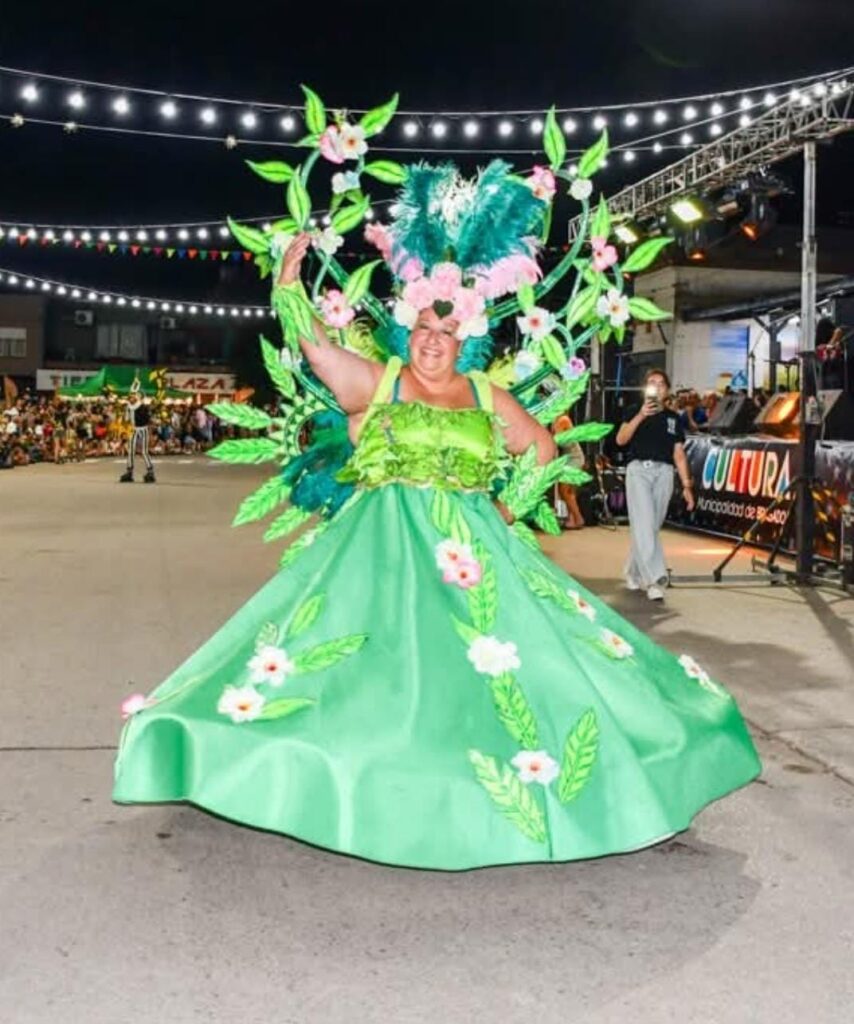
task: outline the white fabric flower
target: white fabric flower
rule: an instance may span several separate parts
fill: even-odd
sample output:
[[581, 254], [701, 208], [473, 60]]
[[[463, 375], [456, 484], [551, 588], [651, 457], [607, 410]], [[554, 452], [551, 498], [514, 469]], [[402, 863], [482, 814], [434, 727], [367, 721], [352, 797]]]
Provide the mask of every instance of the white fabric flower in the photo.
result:
[[452, 539], [447, 539], [438, 543], [435, 548], [435, 554], [437, 567], [444, 572], [464, 562], [471, 562], [476, 560], [470, 545], [458, 542]]
[[521, 667], [521, 663], [518, 657], [516, 644], [512, 642], [502, 642], [493, 636], [478, 636], [470, 645], [467, 652], [467, 656], [478, 672], [496, 677]]
[[292, 233], [280, 231], [274, 234], [270, 241], [270, 254], [275, 261], [279, 260], [286, 252], [290, 245], [294, 237]]
[[544, 786], [548, 785], [558, 776], [560, 771], [558, 763], [544, 750], [532, 751], [522, 750], [512, 758], [511, 763], [517, 770], [520, 781], [526, 784], [537, 782]]
[[295, 670], [295, 666], [284, 649], [270, 645], [265, 645], [258, 650], [254, 657], [249, 660], [248, 667], [252, 683], [264, 683], [276, 687], [281, 686], [284, 682], [285, 678]]
[[462, 322], [459, 327], [457, 332], [457, 336], [460, 340], [464, 340], [469, 337], [481, 337], [487, 334], [489, 329], [487, 315], [480, 315], [468, 319]]
[[233, 722], [240, 723], [256, 719], [260, 714], [266, 702], [264, 697], [251, 686], [236, 687], [227, 685], [220, 698], [217, 707], [218, 712], [229, 716]]
[[367, 152], [368, 148], [365, 138], [365, 131], [362, 126], [346, 124], [341, 126], [340, 133], [340, 147], [345, 159], [356, 160]]
[[534, 353], [530, 351], [522, 349], [514, 356], [513, 370], [516, 381], [521, 381], [526, 379], [534, 373], [541, 365], [541, 359]]
[[724, 690], [717, 684], [713, 682], [707, 672], [698, 664], [694, 658], [686, 654], [682, 654], [678, 660], [688, 677], [696, 680], [702, 687], [719, 696], [728, 696]]
[[138, 713], [147, 707], [149, 703], [145, 695], [141, 694], [133, 694], [124, 700], [121, 705], [121, 714], [123, 719], [127, 719]]
[[536, 341], [545, 337], [554, 329], [556, 321], [554, 315], [545, 308], [534, 306], [525, 314], [517, 318], [517, 324], [521, 332]]
[[292, 371], [299, 367], [301, 359], [285, 345], [280, 351], [279, 359], [282, 366], [286, 369]]
[[344, 242], [344, 238], [336, 232], [334, 228], [330, 226], [325, 228], [314, 237], [313, 241], [313, 245], [323, 253], [329, 255], [334, 255]]
[[567, 589], [566, 593], [574, 604], [577, 611], [584, 616], [591, 622], [596, 619], [596, 611], [594, 607], [581, 596], [578, 592], [571, 589]]
[[609, 320], [612, 327], [621, 327], [630, 319], [629, 298], [615, 289], [609, 289], [607, 293], [599, 298], [596, 309], [598, 315]]
[[572, 198], [578, 201], [589, 199], [593, 191], [593, 184], [592, 180], [583, 178], [575, 178], [570, 187], [570, 194]]
[[402, 300], [398, 300], [395, 304], [393, 311], [393, 315], [396, 323], [413, 330], [417, 321], [419, 311], [412, 305]]
[[632, 656], [634, 652], [633, 647], [626, 641], [610, 629], [603, 627], [600, 631], [600, 639], [612, 656], [618, 659], [624, 659]]
[[338, 172], [333, 175], [331, 180], [332, 190], [334, 194], [341, 194], [351, 190], [358, 189], [360, 185], [360, 179], [358, 173], [354, 171], [347, 171], [345, 172]]

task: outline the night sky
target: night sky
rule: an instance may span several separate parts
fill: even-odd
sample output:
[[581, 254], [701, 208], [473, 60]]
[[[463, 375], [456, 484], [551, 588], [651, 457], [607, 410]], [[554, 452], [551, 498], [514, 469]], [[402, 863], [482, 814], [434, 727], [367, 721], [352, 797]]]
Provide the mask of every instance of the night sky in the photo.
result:
[[[232, 3], [222, 9], [210, 3], [5, 4], [0, 26], [0, 64], [160, 90], [277, 102], [300, 102], [299, 82], [311, 83], [331, 106], [371, 107], [399, 89], [403, 109], [501, 109], [631, 102], [758, 85], [854, 64], [854, 15], [850, 0], [806, 4], [805, 0], [644, 0], [636, 4], [552, 2], [359, 3]], [[148, 222], [262, 215], [282, 209], [281, 191], [256, 179], [242, 164], [246, 157], [292, 159], [301, 151], [264, 150], [247, 143], [230, 152], [220, 143], [104, 136], [31, 125], [16, 129], [0, 123], [0, 222]], [[61, 252], [12, 253], [0, 248], [3, 263], [86, 284], [205, 300], [223, 270], [206, 265]], [[853, 215], [850, 185], [854, 146], [850, 137], [820, 149], [820, 222], [833, 225]], [[263, 301], [264, 290], [248, 265], [219, 283], [233, 301]], [[598, 179], [607, 193], [653, 169], [648, 157], [630, 168], [611, 168]], [[0, 95], [0, 112], [11, 113], [23, 106], [9, 90]], [[797, 195], [784, 204], [783, 220], [798, 218]], [[801, 170], [796, 160], [781, 168], [797, 187]], [[483, 139], [485, 155], [495, 133]]]

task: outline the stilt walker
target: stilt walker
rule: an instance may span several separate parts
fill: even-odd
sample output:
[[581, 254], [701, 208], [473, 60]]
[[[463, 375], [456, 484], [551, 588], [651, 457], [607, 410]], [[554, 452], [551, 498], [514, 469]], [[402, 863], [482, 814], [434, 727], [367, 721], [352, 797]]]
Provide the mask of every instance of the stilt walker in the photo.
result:
[[132, 429], [128, 444], [127, 465], [126, 471], [120, 478], [120, 482], [134, 482], [134, 469], [137, 446], [139, 446], [146, 466], [146, 472], [144, 478], [144, 483], [152, 483], [156, 482], [153, 463], [149, 453], [149, 431], [151, 419], [151, 409], [144, 401], [140, 388], [140, 379], [136, 378], [132, 386], [126, 414]]

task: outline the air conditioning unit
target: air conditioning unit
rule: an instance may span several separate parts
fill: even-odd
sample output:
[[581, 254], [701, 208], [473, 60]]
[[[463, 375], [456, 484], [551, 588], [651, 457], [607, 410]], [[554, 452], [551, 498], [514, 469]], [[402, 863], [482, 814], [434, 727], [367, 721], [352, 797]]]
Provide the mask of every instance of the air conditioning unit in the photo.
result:
[[84, 310], [75, 310], [73, 314], [73, 321], [76, 326], [92, 326], [94, 323], [94, 312], [91, 310]]
[[159, 320], [159, 327], [164, 330], [174, 330], [176, 327], [176, 321], [174, 317], [168, 316], [161, 316]]

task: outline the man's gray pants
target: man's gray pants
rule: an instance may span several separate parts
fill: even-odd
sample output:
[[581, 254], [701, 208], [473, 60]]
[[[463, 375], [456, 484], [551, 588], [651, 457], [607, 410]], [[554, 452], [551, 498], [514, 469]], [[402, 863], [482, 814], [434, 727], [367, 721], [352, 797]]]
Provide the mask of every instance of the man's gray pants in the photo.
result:
[[665, 581], [667, 577], [665, 558], [660, 536], [660, 529], [664, 521], [674, 486], [674, 473], [672, 464], [636, 459], [629, 464], [626, 473], [626, 496], [629, 516], [630, 538], [630, 550], [625, 569], [626, 576], [644, 588]]

